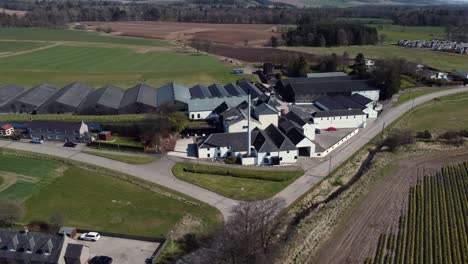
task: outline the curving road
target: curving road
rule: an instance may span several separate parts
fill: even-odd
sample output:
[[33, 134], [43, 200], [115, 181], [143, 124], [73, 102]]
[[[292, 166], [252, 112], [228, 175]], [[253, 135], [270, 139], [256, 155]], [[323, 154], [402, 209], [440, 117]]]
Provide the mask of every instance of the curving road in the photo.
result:
[[[183, 160], [178, 158], [165, 156], [158, 161], [147, 165], [132, 165], [84, 153], [79, 150], [62, 148], [58, 145], [42, 144], [44, 145], [7, 141], [0, 141], [0, 147], [46, 154], [83, 162], [115, 170], [150, 181], [182, 193], [204, 202], [218, 209], [223, 215], [225, 220], [228, 218], [232, 209], [239, 201], [228, 198], [208, 190], [178, 179], [172, 173], [172, 166], [177, 162]], [[383, 124], [388, 125], [415, 106], [441, 96], [464, 92], [468, 92], [468, 87], [459, 87], [430, 94], [419, 97], [414, 100], [414, 106], [412, 100], [404, 103], [394, 108], [386, 109], [378, 119], [371, 122], [365, 129], [361, 129], [357, 135], [330, 154], [332, 158], [331, 165], [332, 170], [341, 164], [378, 134], [382, 130]], [[329, 160], [325, 159], [306, 168], [305, 174], [280, 192], [274, 197], [283, 198], [288, 206], [316, 184], [321, 179], [327, 175], [329, 170]]]

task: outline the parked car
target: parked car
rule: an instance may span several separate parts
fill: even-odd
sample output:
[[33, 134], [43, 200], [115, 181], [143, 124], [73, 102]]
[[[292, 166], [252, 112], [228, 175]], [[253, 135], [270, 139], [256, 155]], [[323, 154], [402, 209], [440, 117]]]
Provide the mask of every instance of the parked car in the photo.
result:
[[321, 130], [319, 129], [315, 129], [315, 133], [317, 134], [321, 134]]
[[90, 259], [88, 263], [91, 264], [112, 264], [113, 260], [111, 257], [105, 256], [96, 256]]
[[77, 146], [77, 144], [73, 142], [69, 141], [67, 142], [62, 146], [67, 147], [73, 148]]
[[33, 137], [30, 142], [36, 144], [40, 144], [44, 143], [44, 140], [40, 138], [34, 137]]
[[89, 233], [85, 233], [81, 234], [79, 238], [82, 240], [88, 241], [92, 241], [95, 242], [99, 240], [100, 238], [100, 234], [96, 232], [87, 232]]

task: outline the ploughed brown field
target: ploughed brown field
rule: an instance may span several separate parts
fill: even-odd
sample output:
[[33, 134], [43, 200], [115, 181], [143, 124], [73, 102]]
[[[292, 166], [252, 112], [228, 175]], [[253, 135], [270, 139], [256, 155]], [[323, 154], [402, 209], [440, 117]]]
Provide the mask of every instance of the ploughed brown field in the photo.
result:
[[306, 53], [292, 51], [288, 51], [279, 49], [264, 47], [244, 47], [240, 46], [218, 45], [213, 45], [210, 49], [210, 53], [220, 56], [237, 59], [238, 60], [248, 62], [271, 62], [279, 64], [289, 61], [292, 57], [297, 56], [302, 56], [306, 58], [309, 62], [315, 62], [319, 59], [315, 55]]
[[127, 21], [125, 22], [83, 22], [92, 29], [96, 29], [97, 27], [112, 28], [113, 34], [138, 37], [172, 40], [188, 41], [196, 39], [211, 41], [212, 43], [234, 45], [244, 45], [247, 39], [249, 45], [263, 45], [269, 42], [272, 36], [280, 37], [281, 33], [274, 32], [278, 25], [260, 24], [220, 24], [198, 23], [165, 22], [149, 21]]

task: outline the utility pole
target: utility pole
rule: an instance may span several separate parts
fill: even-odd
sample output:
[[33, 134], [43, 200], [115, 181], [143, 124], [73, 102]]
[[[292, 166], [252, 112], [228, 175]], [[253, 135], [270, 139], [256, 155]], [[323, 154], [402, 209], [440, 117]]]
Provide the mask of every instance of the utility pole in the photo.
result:
[[171, 248], [172, 254], [174, 254], [174, 250], [173, 237], [173, 232], [171, 229], [170, 234], [171, 244]]
[[411, 108], [413, 111], [414, 107], [415, 99], [414, 97], [412, 101], [412, 106]]
[[329, 163], [329, 169], [328, 176], [330, 176], [331, 170], [332, 161], [332, 157], [330, 154]]
[[381, 134], [382, 139], [384, 135], [385, 124], [387, 123], [383, 122]]
[[248, 112], [247, 123], [248, 121], [247, 128], [247, 156], [250, 157], [251, 155], [251, 130], [250, 126], [251, 110], [251, 94], [249, 89], [248, 94]]

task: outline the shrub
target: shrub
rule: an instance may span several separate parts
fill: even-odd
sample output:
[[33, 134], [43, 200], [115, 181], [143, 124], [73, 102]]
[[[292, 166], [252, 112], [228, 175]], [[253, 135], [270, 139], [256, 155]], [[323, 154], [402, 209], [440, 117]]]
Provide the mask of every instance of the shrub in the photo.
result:
[[432, 139], [432, 134], [427, 130], [423, 131], [421, 131], [416, 133], [416, 138], [425, 139]]
[[24, 212], [24, 208], [20, 203], [13, 201], [3, 200], [5, 201], [0, 201], [0, 225], [9, 226], [13, 225], [16, 222], [23, 217]]
[[168, 118], [173, 130], [177, 132], [179, 132], [183, 130], [186, 126], [189, 121], [187, 116], [179, 112], [175, 112], [171, 114], [170, 114]]
[[445, 141], [444, 142], [448, 145], [450, 145], [454, 146], [459, 147], [464, 145], [465, 141], [463, 138], [458, 136], [458, 137], [451, 138]]
[[444, 133], [439, 136], [439, 139], [449, 140], [454, 138], [458, 138], [459, 137], [459, 133], [456, 131], [448, 131]]
[[226, 164], [237, 164], [238, 162], [238, 158], [233, 156], [231, 156], [229, 157], [224, 160]]
[[390, 132], [390, 133], [385, 139], [382, 144], [387, 147], [391, 151], [395, 151], [398, 147], [411, 144], [414, 143], [414, 139], [413, 132], [410, 130], [394, 130]]
[[344, 184], [342, 179], [340, 178], [338, 178], [334, 180], [331, 184], [334, 186], [343, 186]]

